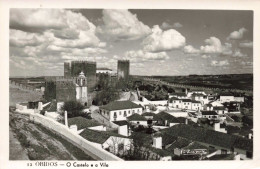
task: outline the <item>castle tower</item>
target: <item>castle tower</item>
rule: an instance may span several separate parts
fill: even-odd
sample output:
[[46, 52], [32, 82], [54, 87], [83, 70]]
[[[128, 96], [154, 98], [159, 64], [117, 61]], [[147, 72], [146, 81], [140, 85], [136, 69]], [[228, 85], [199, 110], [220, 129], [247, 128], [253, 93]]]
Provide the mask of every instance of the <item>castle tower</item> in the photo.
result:
[[83, 105], [87, 106], [87, 98], [88, 100], [87, 93], [88, 93], [87, 90], [87, 77], [85, 77], [84, 72], [83, 74], [83, 70], [76, 79], [76, 100], [80, 101]]
[[71, 77], [71, 72], [70, 63], [68, 62], [64, 62], [64, 76], [65, 78], [70, 77]]
[[118, 60], [117, 69], [117, 73], [119, 81], [121, 79], [122, 79], [127, 81], [129, 78], [130, 66], [129, 66], [130, 64], [129, 60]]

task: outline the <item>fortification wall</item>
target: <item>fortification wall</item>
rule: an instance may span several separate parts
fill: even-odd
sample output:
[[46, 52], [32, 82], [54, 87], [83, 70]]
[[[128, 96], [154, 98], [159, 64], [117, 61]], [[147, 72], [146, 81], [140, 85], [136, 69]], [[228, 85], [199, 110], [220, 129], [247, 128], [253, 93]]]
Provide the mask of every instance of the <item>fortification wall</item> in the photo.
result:
[[17, 88], [21, 90], [31, 92], [36, 93], [40, 95], [44, 94], [43, 93], [35, 88], [31, 87], [32, 86], [27, 86], [23, 84], [21, 84], [11, 80], [9, 80], [9, 86], [13, 88]]
[[40, 114], [39, 114], [34, 113], [30, 114], [30, 120], [36, 123], [39, 123], [48, 128], [56, 132], [75, 145], [84, 151], [92, 157], [97, 160], [116, 161], [124, 161], [118, 157], [114, 155], [95, 145], [95, 143], [93, 143], [85, 139], [79, 135], [69, 130], [69, 128], [62, 124], [57, 122], [54, 120], [44, 116]]
[[56, 84], [56, 98], [57, 102], [75, 101], [76, 101], [76, 87], [73, 81], [71, 80], [67, 81], [57, 81]]
[[232, 89], [215, 88], [207, 87], [198, 86], [188, 85], [180, 84], [170, 83], [163, 81], [159, 79], [151, 78], [144, 78], [136, 76], [132, 76], [132, 77], [137, 79], [141, 79], [148, 82], [152, 82], [166, 85], [170, 87], [177, 88], [181, 88], [185, 89], [188, 88], [192, 90], [196, 90], [211, 91], [222, 91], [238, 93], [245, 93], [251, 95], [253, 94], [253, 91], [249, 90]]

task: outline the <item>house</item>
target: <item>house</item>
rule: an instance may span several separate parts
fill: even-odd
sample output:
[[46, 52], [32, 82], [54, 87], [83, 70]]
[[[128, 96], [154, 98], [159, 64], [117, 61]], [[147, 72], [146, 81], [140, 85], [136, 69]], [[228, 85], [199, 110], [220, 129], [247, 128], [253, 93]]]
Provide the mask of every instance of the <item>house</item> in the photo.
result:
[[239, 154], [242, 159], [245, 159], [252, 158], [253, 154], [252, 155], [253, 149], [253, 141], [249, 139], [238, 136], [226, 134], [224, 133], [199, 127], [188, 125], [179, 124], [163, 130], [162, 129], [159, 135], [167, 135], [173, 137], [180, 137], [193, 141], [195, 141], [202, 145], [206, 146], [210, 150], [220, 150], [221, 154]]
[[100, 107], [100, 114], [107, 118], [110, 121], [115, 121], [126, 120], [128, 116], [132, 116], [131, 115], [136, 113], [138, 114], [142, 114], [142, 106], [139, 105], [127, 100], [128, 101], [115, 101], [108, 104]]
[[221, 93], [219, 97], [219, 100], [221, 103], [234, 101], [234, 95], [232, 93], [226, 92], [225, 93]]
[[169, 106], [170, 108], [183, 109], [188, 110], [192, 110], [196, 111], [201, 110], [202, 106], [201, 102], [199, 101], [188, 99], [180, 99], [176, 97], [171, 97], [169, 100]]
[[204, 156], [208, 154], [208, 147], [205, 146], [195, 141], [195, 142], [192, 141], [184, 138], [178, 137], [177, 140], [172, 143], [167, 149], [169, 151], [173, 151], [175, 155], [179, 156], [192, 155], [200, 155], [200, 156], [204, 155]]
[[191, 99], [194, 100], [199, 101], [203, 104], [205, 104], [209, 103], [209, 101], [208, 96], [201, 93], [194, 93], [191, 95]]
[[218, 115], [219, 113], [219, 115], [228, 113], [227, 109], [223, 106], [219, 107], [213, 107], [213, 111], [215, 111]]
[[182, 109], [182, 100], [176, 97], [172, 96], [173, 97], [169, 98], [169, 102], [168, 103], [169, 107], [180, 109]]
[[114, 124], [118, 125], [118, 134], [120, 135], [127, 136], [131, 136], [131, 132], [132, 132], [130, 128], [130, 126], [128, 122], [129, 121], [124, 121], [124, 120], [122, 121], [113, 121]]
[[96, 121], [92, 119], [88, 119], [80, 116], [78, 117], [68, 118], [68, 126], [71, 130], [76, 132], [79, 133], [83, 131], [85, 129], [90, 129], [100, 131], [106, 131], [106, 127], [100, 124]]
[[132, 139], [129, 138], [125, 136], [120, 135], [117, 133], [110, 131], [99, 131], [88, 129], [86, 129], [80, 133], [80, 137], [81, 136], [87, 140], [92, 142], [98, 147], [105, 149], [114, 154], [122, 154], [130, 150], [132, 142]]
[[175, 117], [188, 117], [189, 116], [187, 111], [177, 110], [170, 110], [166, 111], [167, 113]]
[[139, 114], [132, 114], [131, 116], [127, 117], [127, 119], [130, 123], [143, 125], [146, 126], [147, 126], [147, 119], [141, 115]]
[[237, 102], [233, 101], [231, 102], [227, 102], [223, 103], [224, 107], [227, 108], [228, 112], [231, 113], [240, 113], [240, 102]]
[[216, 119], [220, 116], [214, 111], [200, 111], [201, 117], [203, 118], [212, 119]]
[[192, 101], [189, 99], [184, 99], [180, 100], [182, 101], [182, 109], [186, 109], [187, 111], [187, 109], [191, 110], [192, 108]]
[[157, 114], [156, 118], [160, 119], [157, 122], [158, 125], [169, 126], [169, 127], [174, 126], [174, 125], [183, 123], [184, 125], [185, 121], [185, 118], [181, 118], [181, 117], [178, 118], [171, 115], [165, 112], [161, 112]]

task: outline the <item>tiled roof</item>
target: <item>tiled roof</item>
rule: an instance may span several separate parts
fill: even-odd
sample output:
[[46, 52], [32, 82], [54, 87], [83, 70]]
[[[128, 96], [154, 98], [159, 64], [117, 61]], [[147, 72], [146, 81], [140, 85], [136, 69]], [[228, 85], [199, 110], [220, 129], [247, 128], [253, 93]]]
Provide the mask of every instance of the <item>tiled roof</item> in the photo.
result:
[[181, 100], [176, 97], [172, 97], [168, 99], [170, 100], [168, 101], [172, 102], [174, 100]]
[[205, 146], [201, 144], [200, 144], [197, 142], [192, 142], [192, 143], [185, 147], [183, 148], [186, 149], [207, 149], [209, 148]]
[[210, 144], [221, 147], [230, 149], [235, 148], [239, 148], [244, 150], [251, 151], [253, 150], [253, 144], [252, 140], [240, 137], [240, 136], [231, 135], [211, 130], [206, 129], [201, 127], [195, 127], [195, 126], [179, 124], [180, 125], [174, 125], [174, 126], [167, 129], [161, 130], [162, 135], [164, 132], [168, 134], [169, 135], [182, 137], [191, 140], [204, 143]]
[[111, 111], [116, 110], [130, 109], [137, 108], [141, 108], [143, 107], [139, 105], [127, 100], [128, 101], [117, 101], [111, 102], [108, 104], [100, 107], [100, 109], [103, 109]]
[[89, 141], [97, 143], [102, 144], [110, 137], [112, 136], [126, 138], [128, 137], [125, 137], [116, 133], [111, 132], [107, 131], [98, 131], [89, 129], [85, 129], [84, 131], [80, 133], [81, 136]]
[[183, 103], [184, 102], [191, 102], [191, 99], [181, 99]]
[[150, 112], [146, 112], [141, 115], [143, 116], [155, 116], [157, 114]]
[[190, 102], [195, 103], [202, 103], [199, 101], [193, 100]]
[[121, 120], [123, 121], [114, 121], [112, 122], [119, 126], [129, 125], [127, 124], [129, 123], [125, 120]]
[[181, 96], [187, 96], [186, 93], [170, 93], [170, 95]]
[[219, 115], [214, 111], [201, 111], [201, 114], [204, 115]]
[[69, 126], [73, 125], [77, 125], [77, 128], [78, 130], [90, 127], [98, 126], [102, 125], [97, 122], [93, 120], [87, 119], [83, 117], [74, 117], [72, 118], [68, 118], [68, 124]]
[[176, 148], [179, 148], [180, 149], [189, 145], [192, 141], [189, 140], [181, 137], [178, 137], [167, 149], [168, 151], [172, 151]]
[[130, 121], [146, 121], [148, 120], [144, 117], [136, 113], [135, 113], [130, 116], [126, 118]]
[[223, 107], [213, 107], [213, 110], [225, 110], [225, 107], [221, 106]]
[[179, 121], [178, 118], [175, 117], [165, 112], [161, 112], [157, 114], [157, 117], [161, 119], [162, 120], [166, 120], [171, 123], [181, 123], [180, 119]]
[[206, 96], [204, 94], [200, 93], [193, 93], [192, 96]]

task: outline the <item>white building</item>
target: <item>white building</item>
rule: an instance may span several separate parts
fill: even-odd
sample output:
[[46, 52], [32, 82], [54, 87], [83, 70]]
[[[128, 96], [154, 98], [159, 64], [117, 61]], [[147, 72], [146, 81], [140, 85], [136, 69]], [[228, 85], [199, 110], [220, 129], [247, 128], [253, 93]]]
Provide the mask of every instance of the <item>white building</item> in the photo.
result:
[[175, 97], [173, 97], [169, 99], [169, 107], [175, 108], [177, 109], [181, 109], [192, 110], [197, 111], [202, 109], [202, 105], [200, 101], [193, 100], [187, 99], [179, 99]]
[[179, 99], [187, 99], [188, 98], [186, 93], [169, 93], [168, 96], [169, 94], [169, 98], [174, 97], [178, 98]]
[[141, 115], [142, 113], [142, 106], [136, 104], [130, 101], [115, 101], [100, 107], [100, 113], [104, 116], [110, 121], [117, 121], [126, 120], [127, 117], [132, 115], [132, 114], [136, 113]]
[[199, 101], [203, 104], [208, 104], [209, 102], [208, 96], [201, 93], [194, 93], [191, 95], [191, 99], [194, 100]]
[[87, 79], [82, 71], [76, 79], [76, 100], [80, 101], [82, 104], [87, 105]]
[[97, 68], [96, 70], [96, 74], [111, 74], [112, 73], [112, 69], [106, 68]]

